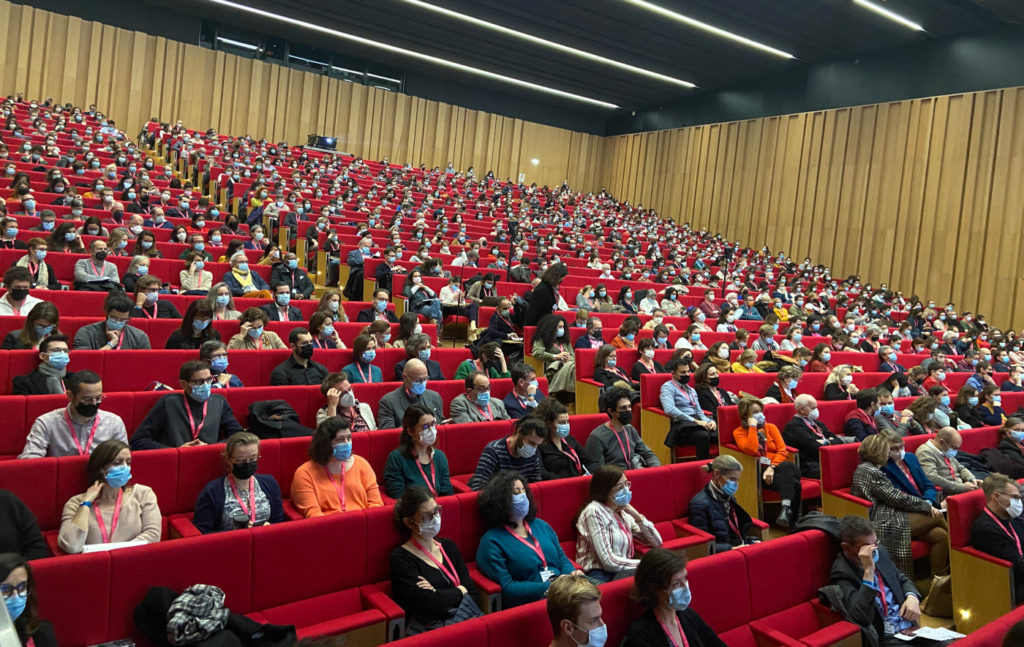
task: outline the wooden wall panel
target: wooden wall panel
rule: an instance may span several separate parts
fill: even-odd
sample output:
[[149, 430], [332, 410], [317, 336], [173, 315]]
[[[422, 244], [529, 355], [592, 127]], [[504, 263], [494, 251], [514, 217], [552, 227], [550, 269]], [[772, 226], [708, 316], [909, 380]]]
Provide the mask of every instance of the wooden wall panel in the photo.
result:
[[[567, 180], [574, 188], [597, 191], [605, 145], [600, 137], [532, 123], [345, 82], [304, 71], [248, 59], [0, 0], [0, 32], [5, 44], [0, 53], [0, 93], [68, 101], [85, 106], [94, 103], [133, 136], [150, 116], [173, 122], [179, 119], [191, 127], [302, 144], [311, 132], [338, 136], [339, 149], [376, 160], [386, 155], [394, 162], [444, 166], [450, 160], [461, 170], [473, 165], [480, 176], [493, 169], [502, 179], [524, 173], [528, 182], [553, 185]], [[653, 158], [638, 160], [634, 168], [653, 164]]]
[[801, 260], [806, 256], [831, 266], [836, 275], [858, 274], [875, 285], [882, 283], [941, 302], [952, 300], [962, 309], [984, 312], [997, 325], [1024, 328], [1024, 88], [1010, 88], [728, 123], [606, 138], [599, 179], [615, 196], [654, 207], [664, 216], [711, 230], [755, 247], [767, 245]]

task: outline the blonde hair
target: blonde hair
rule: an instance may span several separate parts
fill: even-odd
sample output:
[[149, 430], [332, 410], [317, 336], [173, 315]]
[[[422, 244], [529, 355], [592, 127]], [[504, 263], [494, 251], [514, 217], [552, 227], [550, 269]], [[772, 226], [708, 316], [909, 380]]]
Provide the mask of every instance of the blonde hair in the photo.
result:
[[256, 444], [260, 444], [260, 438], [254, 434], [249, 432], [241, 431], [233, 434], [226, 440], [224, 449], [222, 453], [225, 461], [230, 461], [233, 452], [240, 447]]
[[861, 444], [858, 449], [858, 454], [861, 459], [880, 467], [888, 461], [889, 447], [890, 442], [883, 436], [879, 434], [874, 434], [867, 437]]
[[592, 582], [583, 575], [575, 574], [566, 574], [555, 578], [551, 583], [546, 594], [546, 602], [547, 612], [555, 637], [560, 634], [560, 624], [562, 620], [569, 620], [576, 626], [581, 606], [588, 603], [600, 600], [601, 592]]

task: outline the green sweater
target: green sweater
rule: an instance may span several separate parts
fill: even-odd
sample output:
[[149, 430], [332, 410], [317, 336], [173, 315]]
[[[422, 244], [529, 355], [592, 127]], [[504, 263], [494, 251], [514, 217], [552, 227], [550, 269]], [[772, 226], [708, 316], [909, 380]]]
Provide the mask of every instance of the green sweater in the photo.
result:
[[[406, 458], [400, 449], [395, 449], [389, 454], [384, 467], [383, 476], [385, 492], [389, 498], [399, 499], [408, 487], [414, 485], [424, 487], [436, 496], [454, 495], [454, 490], [450, 481], [449, 466], [445, 454], [441, 451], [434, 448], [433, 457], [433, 477], [430, 464], [417, 466], [415, 458]], [[429, 487], [424, 479], [424, 475], [432, 481]]]
[[[459, 365], [453, 379], [458, 380], [463, 380], [472, 373], [478, 370], [476, 366], [475, 361], [471, 359], [467, 359]], [[507, 378], [511, 377], [510, 371], [501, 372], [495, 366], [488, 366], [487, 371], [488, 377], [492, 379]]]

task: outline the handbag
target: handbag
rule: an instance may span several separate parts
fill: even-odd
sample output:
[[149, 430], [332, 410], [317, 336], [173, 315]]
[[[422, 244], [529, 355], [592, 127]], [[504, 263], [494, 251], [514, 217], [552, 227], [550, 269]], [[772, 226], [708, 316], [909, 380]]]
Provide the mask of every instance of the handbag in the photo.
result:
[[933, 576], [931, 587], [927, 596], [921, 601], [921, 612], [934, 617], [953, 618], [952, 579], [950, 574]]

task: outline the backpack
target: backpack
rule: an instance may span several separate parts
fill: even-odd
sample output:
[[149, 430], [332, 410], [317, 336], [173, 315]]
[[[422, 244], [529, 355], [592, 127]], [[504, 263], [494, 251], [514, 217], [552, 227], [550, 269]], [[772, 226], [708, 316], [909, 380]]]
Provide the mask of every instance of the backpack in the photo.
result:
[[256, 401], [249, 405], [249, 431], [262, 439], [283, 438], [313, 435], [314, 430], [301, 424], [298, 415], [289, 403], [283, 400]]

